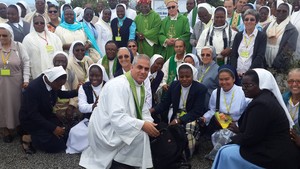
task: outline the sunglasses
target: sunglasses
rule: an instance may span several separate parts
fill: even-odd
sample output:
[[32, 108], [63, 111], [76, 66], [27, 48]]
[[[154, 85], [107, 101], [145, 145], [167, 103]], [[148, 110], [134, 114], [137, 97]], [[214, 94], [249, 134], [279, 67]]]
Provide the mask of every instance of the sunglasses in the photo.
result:
[[253, 18], [245, 18], [245, 19], [246, 22], [251, 21], [249, 22], [254, 22], [256, 20]]
[[0, 38], [1, 37], [5, 38], [8, 37], [8, 35], [2, 34], [0, 34]]
[[176, 6], [170, 6], [166, 8], [169, 9], [167, 10], [174, 9], [176, 8]]
[[201, 57], [211, 57], [211, 55], [209, 54], [201, 54]]
[[124, 59], [122, 58], [128, 59], [129, 57], [129, 55], [120, 55], [119, 54], [118, 59]]
[[85, 52], [85, 50], [83, 49], [77, 49], [74, 51], [78, 52], [82, 51], [80, 52]]
[[46, 23], [44, 22], [34, 22], [35, 25], [44, 25]]
[[135, 45], [129, 45], [128, 48], [135, 47], [137, 46]]
[[54, 11], [49, 10], [48, 13], [57, 13], [59, 11], [55, 10], [52, 10]]
[[300, 80], [296, 80], [290, 79], [292, 80], [288, 80], [287, 83], [290, 85], [294, 84], [295, 82], [297, 86], [298, 85], [300, 84]]

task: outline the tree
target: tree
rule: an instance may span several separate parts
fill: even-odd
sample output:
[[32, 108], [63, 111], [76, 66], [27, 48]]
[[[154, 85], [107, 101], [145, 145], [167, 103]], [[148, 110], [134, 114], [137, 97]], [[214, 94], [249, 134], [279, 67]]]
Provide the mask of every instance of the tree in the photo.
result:
[[74, 7], [80, 7], [84, 8], [85, 4], [89, 3], [92, 4], [93, 7], [95, 7], [98, 1], [99, 0], [72, 0], [71, 4], [73, 8]]

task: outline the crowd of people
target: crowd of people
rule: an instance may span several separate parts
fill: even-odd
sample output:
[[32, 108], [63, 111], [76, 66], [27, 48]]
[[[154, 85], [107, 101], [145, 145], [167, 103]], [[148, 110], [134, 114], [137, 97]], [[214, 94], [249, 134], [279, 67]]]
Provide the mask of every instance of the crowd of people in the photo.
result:
[[136, 10], [131, 8], [128, 0], [114, 0], [102, 1], [80, 7], [64, 4], [59, 7], [44, 0], [35, 0], [35, 10], [32, 12], [25, 0], [10, 5], [0, 2], [0, 88], [0, 125], [4, 142], [11, 143], [16, 136], [16, 132], [21, 135], [22, 150], [27, 154], [34, 154], [36, 149], [50, 153], [65, 151], [70, 154], [82, 153], [79, 165], [86, 168], [144, 168], [153, 168], [150, 138], [160, 137], [160, 133], [156, 126], [162, 122], [173, 126], [178, 125], [185, 128], [188, 141], [186, 153], [188, 158], [192, 157], [201, 136], [225, 138], [224, 131], [230, 132], [230, 138], [226, 138], [226, 142], [216, 142], [212, 139], [214, 145], [222, 144], [209, 159], [214, 160], [212, 168], [220, 169], [235, 168], [284, 168], [295, 169], [300, 168], [300, 115], [300, 70], [298, 63], [300, 59], [300, 1], [274, 0], [256, 0], [253, 5], [246, 0], [224, 0], [224, 5], [215, 7], [203, 0], [186, 0], [187, 13], [179, 11], [178, 0], [163, 0], [168, 14], [164, 19], [151, 8], [151, 0], [137, 0]]

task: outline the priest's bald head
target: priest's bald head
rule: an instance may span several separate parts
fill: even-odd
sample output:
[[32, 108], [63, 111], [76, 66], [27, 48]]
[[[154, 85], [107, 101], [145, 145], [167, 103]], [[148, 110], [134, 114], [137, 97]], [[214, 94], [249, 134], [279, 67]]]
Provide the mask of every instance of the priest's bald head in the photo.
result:
[[150, 69], [150, 60], [148, 56], [144, 54], [140, 54], [135, 57], [132, 63], [131, 74], [133, 78], [138, 84], [142, 84], [147, 77]]

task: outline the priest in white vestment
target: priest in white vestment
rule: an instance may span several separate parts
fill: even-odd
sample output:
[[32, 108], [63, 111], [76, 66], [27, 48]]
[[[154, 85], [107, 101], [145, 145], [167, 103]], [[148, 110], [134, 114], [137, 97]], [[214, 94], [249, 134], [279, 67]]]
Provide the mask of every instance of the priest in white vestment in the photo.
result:
[[99, 97], [100, 97], [97, 107], [94, 110], [90, 119], [89, 126], [89, 147], [82, 153], [79, 165], [89, 168], [109, 169], [112, 165], [125, 165], [144, 169], [153, 167], [150, 146], [149, 136], [156, 137], [159, 135], [159, 131], [155, 128], [156, 124], [154, 124], [148, 108], [145, 103], [145, 89], [143, 83], [147, 77], [150, 67], [150, 61], [148, 57], [144, 55], [139, 55], [133, 60], [131, 71], [109, 81], [105, 85]]

